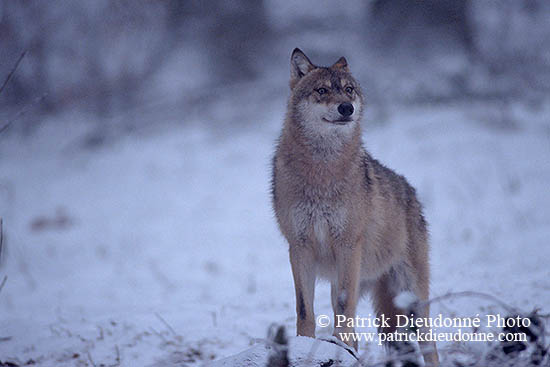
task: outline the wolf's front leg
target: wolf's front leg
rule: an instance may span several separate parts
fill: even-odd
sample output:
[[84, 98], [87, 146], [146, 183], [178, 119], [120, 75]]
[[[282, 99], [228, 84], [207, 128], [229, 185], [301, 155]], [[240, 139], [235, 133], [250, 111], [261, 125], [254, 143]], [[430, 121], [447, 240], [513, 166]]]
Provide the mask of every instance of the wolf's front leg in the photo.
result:
[[[337, 273], [337, 279], [334, 280], [331, 287], [332, 304], [335, 317], [334, 324], [334, 335], [348, 345], [353, 347], [357, 350], [357, 341], [351, 335], [347, 340], [343, 340], [341, 333], [354, 333], [354, 327], [348, 324], [347, 320], [355, 318], [356, 314], [356, 310], [359, 294], [360, 275], [361, 265], [361, 246], [357, 245], [344, 245], [335, 249]], [[343, 319], [347, 321], [340, 322]]]
[[291, 244], [289, 252], [295, 287], [296, 297], [297, 329], [297, 335], [304, 336], [315, 337], [315, 324], [314, 309], [313, 305], [316, 273], [316, 266], [313, 253], [311, 247], [304, 244], [299, 244], [295, 245]]

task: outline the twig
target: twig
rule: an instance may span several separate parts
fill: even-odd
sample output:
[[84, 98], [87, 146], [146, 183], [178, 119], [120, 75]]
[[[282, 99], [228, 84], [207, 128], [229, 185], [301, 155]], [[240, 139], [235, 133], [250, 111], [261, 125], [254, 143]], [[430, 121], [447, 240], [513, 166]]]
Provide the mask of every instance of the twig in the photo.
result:
[[96, 365], [93, 360], [89, 351], [89, 349], [87, 352], [87, 356], [89, 361], [93, 367], [96, 367]]
[[32, 101], [31, 103], [22, 109], [10, 120], [3, 126], [0, 129], [0, 134], [7, 129], [10, 125], [21, 117], [26, 113], [29, 111], [30, 107], [34, 106], [36, 104], [44, 99], [47, 95], [46, 93]]
[[116, 364], [112, 365], [113, 367], [120, 366], [121, 362], [120, 352], [119, 349], [118, 345], [115, 345], [116, 356], [115, 363]]
[[4, 82], [0, 88], [0, 95], [4, 89], [15, 73], [20, 63], [26, 54], [27, 52], [27, 50], [25, 50], [20, 56], [19, 58], [10, 72]]
[[513, 307], [502, 301], [496, 297], [486, 293], [473, 291], [464, 291], [462, 292], [450, 292], [446, 294], [436, 297], [426, 301], [420, 301], [419, 304], [421, 306], [425, 306], [431, 304], [435, 302], [439, 302], [443, 300], [462, 297], [475, 297], [487, 299], [496, 303], [507, 311], [511, 313], [516, 313], [519, 311]]
[[158, 337], [162, 339], [162, 341], [166, 343], [167, 342], [168, 342], [167, 340], [162, 333], [158, 332], [157, 330], [152, 327], [149, 327], [149, 328], [153, 334], [157, 335]]
[[167, 323], [165, 319], [161, 317], [158, 313], [155, 313], [155, 315], [169, 330], [174, 336], [176, 336], [178, 335], [172, 327]]
[[0, 260], [2, 259], [3, 241], [3, 220], [0, 216]]
[[6, 283], [8, 278], [7, 275], [5, 275], [1, 283], [0, 284], [0, 292], [1, 292], [3, 288]]

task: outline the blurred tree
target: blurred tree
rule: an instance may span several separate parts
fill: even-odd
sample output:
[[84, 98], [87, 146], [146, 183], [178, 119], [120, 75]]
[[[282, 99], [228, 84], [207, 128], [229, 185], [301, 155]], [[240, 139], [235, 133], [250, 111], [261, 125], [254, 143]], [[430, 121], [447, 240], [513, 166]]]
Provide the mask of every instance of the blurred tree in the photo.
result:
[[454, 41], [463, 46], [470, 53], [473, 49], [473, 36], [469, 16], [470, 0], [424, 0], [420, 1], [400, 0], [375, 0], [370, 9], [370, 25], [374, 31], [373, 35], [378, 44], [386, 49], [388, 45], [403, 48], [426, 49], [438, 44], [445, 44], [442, 39]]
[[[217, 77], [223, 81], [235, 80], [252, 79], [257, 76], [259, 62], [262, 54], [262, 47], [269, 36], [269, 30], [263, 1], [252, 1], [240, 0], [229, 6], [227, 1], [219, 0], [214, 12], [216, 16], [212, 20], [208, 40], [210, 44], [209, 51], [211, 59], [220, 63]], [[209, 2], [210, 6], [216, 2]]]
[[0, 73], [4, 74], [22, 50], [28, 50], [28, 55], [2, 103], [15, 104], [47, 93], [44, 106], [50, 111], [62, 108], [69, 104], [81, 103], [98, 114], [105, 115], [115, 107], [127, 108], [132, 106], [140, 85], [155, 73], [162, 65], [163, 61], [173, 50], [170, 44], [163, 42], [167, 29], [163, 22], [166, 5], [160, 2], [118, 0], [120, 1], [98, 0], [93, 2], [54, 1], [50, 2], [35, 1], [1, 2], [0, 37], [2, 56], [0, 63]]
[[193, 2], [176, 0], [162, 2], [119, 0], [99, 0], [91, 2], [76, 2], [61, 0], [47, 2], [29, 0], [25, 1], [0, 2], [0, 39], [2, 51], [0, 62], [0, 75], [5, 75], [22, 50], [29, 50], [24, 64], [0, 103], [7, 105], [20, 103], [47, 93], [44, 105], [50, 112], [77, 103], [103, 116], [119, 108], [126, 109], [134, 107], [142, 85], [155, 75], [174, 51], [198, 48], [208, 62], [212, 83], [229, 83], [252, 79], [257, 76], [258, 66], [270, 34], [264, 1], [218, 0]]
[[[478, 0], [424, 0], [420, 1], [398, 0], [374, 0], [368, 10], [367, 28], [376, 50], [383, 53], [400, 52], [403, 57], [420, 56], [420, 67], [439, 56], [458, 56], [453, 60], [464, 60], [461, 67], [445, 65], [446, 58], [441, 58], [436, 72], [448, 79], [452, 87], [446, 92], [452, 98], [468, 96], [476, 98], [500, 99], [526, 97], [531, 101], [544, 99], [550, 90], [550, 60], [546, 51], [550, 49], [550, 2], [543, 0]], [[443, 92], [437, 87], [443, 83], [434, 79], [434, 97]], [[402, 62], [398, 61], [396, 65], [400, 68]]]
[[184, 38], [188, 42], [201, 42], [202, 49], [206, 52], [215, 83], [224, 82], [235, 82], [253, 79], [257, 76], [258, 70], [257, 66], [270, 39], [271, 33], [263, 0], [256, 1], [236, 0], [232, 1], [216, 0], [192, 2], [177, 0], [172, 0], [169, 5], [168, 22], [174, 35]]

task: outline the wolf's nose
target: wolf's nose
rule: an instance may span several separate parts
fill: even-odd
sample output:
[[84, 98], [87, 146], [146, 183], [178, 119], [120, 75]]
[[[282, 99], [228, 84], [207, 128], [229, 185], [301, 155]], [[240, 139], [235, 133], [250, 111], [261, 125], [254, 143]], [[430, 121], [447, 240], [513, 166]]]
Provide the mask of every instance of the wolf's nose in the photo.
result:
[[354, 110], [354, 108], [352, 104], [347, 102], [345, 103], [343, 103], [338, 106], [338, 112], [345, 117], [351, 116], [353, 114]]

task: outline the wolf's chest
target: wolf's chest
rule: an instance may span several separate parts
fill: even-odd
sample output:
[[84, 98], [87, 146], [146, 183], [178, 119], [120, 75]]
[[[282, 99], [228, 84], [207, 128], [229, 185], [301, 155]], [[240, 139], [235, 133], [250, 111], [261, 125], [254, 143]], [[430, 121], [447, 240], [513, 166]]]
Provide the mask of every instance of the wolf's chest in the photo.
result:
[[325, 251], [329, 245], [330, 241], [340, 237], [344, 231], [347, 217], [347, 209], [341, 204], [329, 201], [319, 200], [304, 200], [294, 204], [290, 213], [293, 229], [297, 237], [303, 241], [313, 242], [320, 250]]

